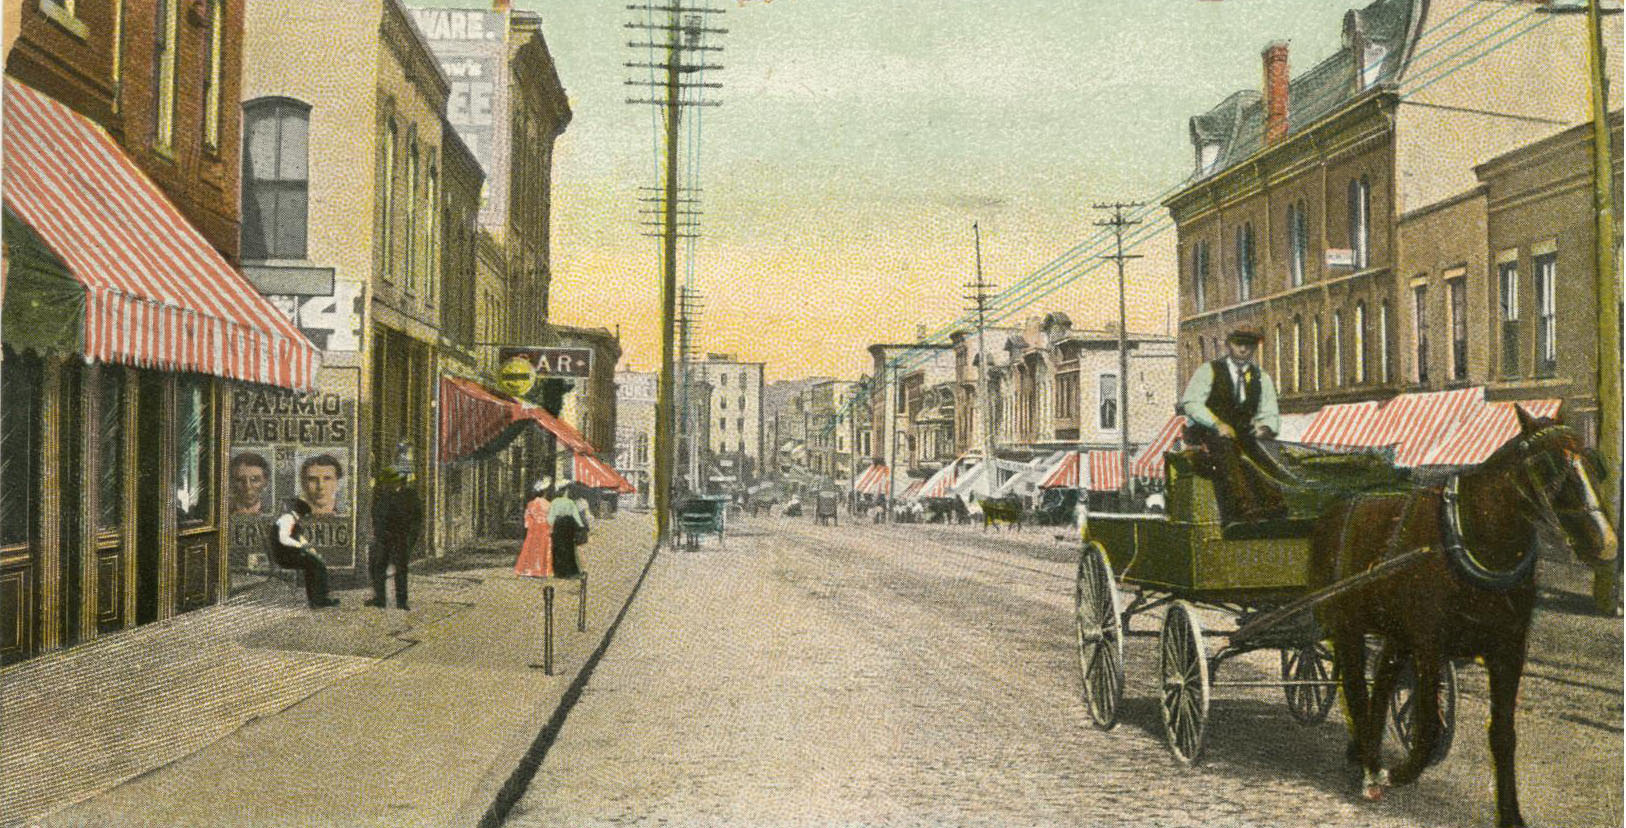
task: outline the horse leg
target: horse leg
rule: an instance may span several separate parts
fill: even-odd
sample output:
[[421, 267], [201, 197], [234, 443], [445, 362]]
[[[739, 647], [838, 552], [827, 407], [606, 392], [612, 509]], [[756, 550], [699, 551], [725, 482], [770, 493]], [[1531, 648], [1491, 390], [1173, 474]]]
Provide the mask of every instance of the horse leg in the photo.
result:
[[1498, 652], [1485, 658], [1491, 698], [1491, 711], [1489, 737], [1495, 775], [1498, 819], [1498, 827], [1525, 826], [1518, 804], [1516, 781], [1515, 754], [1516, 745], [1515, 718], [1517, 694], [1523, 667], [1523, 653]]
[[1439, 696], [1442, 667], [1442, 657], [1437, 648], [1431, 645], [1416, 648], [1413, 654], [1413, 663], [1416, 682], [1413, 695], [1414, 735], [1410, 752], [1400, 765], [1391, 772], [1392, 784], [1403, 785], [1416, 781], [1430, 761], [1438, 744], [1441, 731]]
[[1365, 718], [1367, 714], [1367, 687], [1364, 679], [1365, 655], [1363, 636], [1338, 627], [1334, 633], [1333, 650], [1340, 674], [1341, 686], [1346, 715], [1346, 723], [1350, 738], [1347, 746], [1346, 757], [1351, 764], [1362, 764], [1362, 750]]
[[1369, 785], [1377, 785], [1380, 789], [1391, 785], [1390, 773], [1381, 767], [1382, 743], [1389, 706], [1400, 671], [1408, 654], [1391, 639], [1385, 636], [1374, 665], [1372, 686], [1368, 701], [1365, 738], [1371, 753], [1366, 757]]

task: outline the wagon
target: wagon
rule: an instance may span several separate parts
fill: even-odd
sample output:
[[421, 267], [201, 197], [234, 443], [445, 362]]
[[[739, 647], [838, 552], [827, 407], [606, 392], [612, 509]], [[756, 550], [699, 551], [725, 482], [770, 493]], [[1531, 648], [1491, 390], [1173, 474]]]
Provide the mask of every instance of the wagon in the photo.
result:
[[724, 515], [727, 504], [726, 496], [701, 496], [684, 500], [677, 505], [677, 522], [687, 548], [692, 549], [697, 548], [700, 536], [715, 534], [721, 545], [724, 531]]
[[[1169, 749], [1180, 764], [1195, 764], [1202, 754], [1212, 691], [1228, 687], [1280, 687], [1292, 718], [1305, 725], [1322, 722], [1336, 699], [1338, 684], [1332, 653], [1310, 610], [1320, 602], [1356, 584], [1347, 580], [1312, 593], [1309, 584], [1309, 531], [1318, 508], [1297, 502], [1288, 519], [1223, 528], [1211, 481], [1196, 474], [1193, 454], [1177, 452], [1166, 455], [1169, 499], [1166, 514], [1091, 514], [1086, 524], [1075, 584], [1076, 638], [1086, 706], [1094, 725], [1104, 730], [1114, 727], [1124, 688], [1123, 643], [1131, 618], [1158, 608], [1165, 609], [1159, 637], [1161, 713]], [[1220, 680], [1220, 666], [1239, 655], [1265, 649], [1279, 650], [1279, 680]], [[1398, 742], [1409, 749], [1412, 735], [1410, 667], [1405, 667], [1391, 699], [1388, 727]], [[1441, 689], [1442, 737], [1432, 760], [1442, 760], [1453, 736], [1457, 689], [1454, 667], [1447, 662]], [[1370, 471], [1370, 456], [1322, 459], [1324, 470], [1353, 479]], [[1196, 613], [1199, 608], [1218, 611], [1236, 620], [1234, 629], [1205, 630]], [[1359, 577], [1361, 583], [1387, 574], [1375, 570]], [[1119, 590], [1132, 597], [1124, 607]]]
[[821, 525], [837, 523], [841, 497], [839, 492], [827, 489], [821, 491], [816, 495], [815, 504], [815, 522]]

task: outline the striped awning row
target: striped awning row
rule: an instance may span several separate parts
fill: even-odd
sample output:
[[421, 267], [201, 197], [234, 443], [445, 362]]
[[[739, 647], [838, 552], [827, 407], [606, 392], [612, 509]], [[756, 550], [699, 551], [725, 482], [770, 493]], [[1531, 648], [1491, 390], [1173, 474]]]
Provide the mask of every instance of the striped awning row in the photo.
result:
[[925, 480], [921, 479], [917, 479], [910, 483], [898, 496], [899, 499], [910, 500], [917, 498], [924, 487]]
[[1089, 466], [1088, 488], [1092, 491], [1116, 491], [1121, 489], [1124, 480], [1120, 449], [1102, 450], [1090, 450], [1088, 458]]
[[1078, 488], [1080, 484], [1080, 452], [1073, 451], [1065, 454], [1061, 459], [1049, 472], [1039, 485], [1040, 489], [1063, 488]]
[[1463, 420], [1484, 407], [1484, 387], [1474, 386], [1444, 391], [1400, 395], [1383, 405], [1362, 430], [1354, 445], [1361, 447], [1396, 446], [1395, 464], [1401, 466], [1414, 466]]
[[1137, 456], [1132, 459], [1131, 472], [1136, 478], [1161, 478], [1164, 473], [1164, 455], [1182, 434], [1187, 422], [1185, 417], [1177, 414], [1171, 417], [1150, 443], [1145, 446]]
[[1309, 426], [1305, 428], [1298, 441], [1307, 444], [1332, 447], [1346, 447], [1355, 446], [1366, 425], [1378, 410], [1380, 404], [1374, 400], [1364, 402], [1336, 404], [1322, 407], [1315, 415]]
[[[1483, 462], [1502, 445], [1518, 434], [1518, 423], [1513, 402], [1499, 402], [1486, 405], [1466, 420], [1446, 439], [1433, 448], [1419, 465], [1450, 466], [1472, 465]], [[1515, 403], [1532, 416], [1540, 418], [1551, 418], [1556, 416], [1561, 405], [1561, 399], [1537, 399]]]
[[886, 491], [886, 486], [889, 475], [887, 466], [880, 463], [874, 463], [862, 473], [854, 485], [854, 490], [859, 493], [868, 495], [883, 496]]
[[575, 481], [589, 487], [612, 490], [618, 493], [631, 494], [637, 489], [620, 474], [595, 456], [590, 454], [576, 453], [573, 457], [572, 476]]
[[170, 371], [189, 371], [300, 390], [313, 387], [319, 352], [289, 319], [247, 282], [181, 213], [99, 125], [34, 89], [6, 76], [4, 83], [4, 204], [58, 256], [85, 289], [84, 354], [91, 359]]

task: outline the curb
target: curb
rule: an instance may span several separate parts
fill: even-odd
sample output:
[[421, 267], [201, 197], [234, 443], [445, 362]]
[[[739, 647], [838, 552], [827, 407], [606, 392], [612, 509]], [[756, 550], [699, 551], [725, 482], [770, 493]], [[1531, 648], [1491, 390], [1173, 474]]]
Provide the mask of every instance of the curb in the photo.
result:
[[480, 828], [497, 828], [502, 825], [513, 808], [522, 797], [558, 736], [569, 713], [581, 696], [597, 665], [607, 650], [628, 610], [639, 592], [660, 550], [659, 543], [651, 551], [642, 570], [622, 606], [598, 643], [564, 693], [557, 707], [524, 754], [517, 766], [500, 787], [493, 801], [477, 823]]

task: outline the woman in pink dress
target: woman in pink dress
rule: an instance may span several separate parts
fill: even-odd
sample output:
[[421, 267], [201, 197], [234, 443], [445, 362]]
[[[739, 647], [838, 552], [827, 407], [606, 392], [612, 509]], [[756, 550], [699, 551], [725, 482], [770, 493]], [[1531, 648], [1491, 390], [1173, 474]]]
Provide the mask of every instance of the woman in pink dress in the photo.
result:
[[547, 497], [550, 481], [545, 479], [533, 485], [531, 498], [525, 507], [524, 518], [526, 533], [515, 567], [515, 572], [517, 576], [550, 578], [553, 574], [551, 547], [551, 527], [547, 518], [551, 503]]

